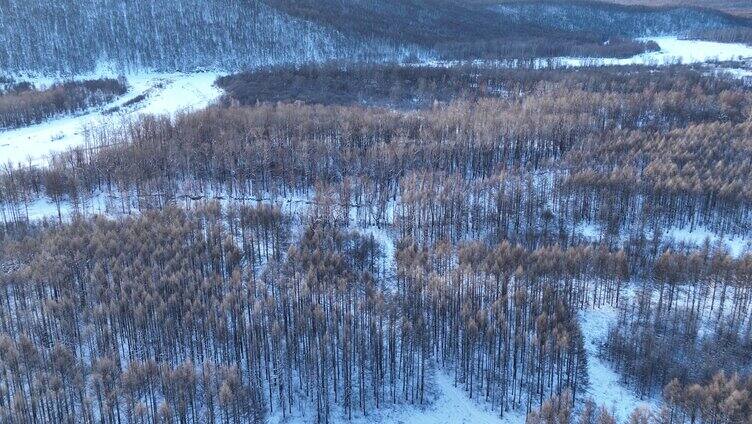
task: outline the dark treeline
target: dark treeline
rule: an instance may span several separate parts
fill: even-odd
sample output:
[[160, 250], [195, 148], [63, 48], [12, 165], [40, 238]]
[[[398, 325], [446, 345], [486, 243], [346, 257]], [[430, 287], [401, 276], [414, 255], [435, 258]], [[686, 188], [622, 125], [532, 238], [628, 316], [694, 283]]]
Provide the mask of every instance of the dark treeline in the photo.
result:
[[348, 105], [355, 104], [398, 107], [402, 108], [429, 107], [436, 101], [446, 102], [459, 97], [476, 97], [492, 94], [496, 89], [500, 89], [505, 76], [501, 71], [479, 70], [484, 75], [476, 77], [470, 73], [476, 70], [461, 70], [454, 68], [407, 67], [399, 65], [381, 65], [353, 66], [331, 64], [318, 66], [306, 66], [297, 68], [283, 67], [254, 71], [250, 71], [219, 78], [217, 84], [227, 92], [223, 104], [253, 105], [259, 102], [302, 101], [307, 103]]
[[285, 102], [302, 101], [307, 103], [351, 105], [356, 104], [406, 108], [423, 108], [433, 106], [435, 102], [446, 102], [463, 99], [470, 100], [486, 97], [518, 98], [530, 94], [544, 84], [553, 84], [595, 92], [605, 92], [629, 94], [639, 93], [647, 89], [657, 91], [687, 91], [694, 85], [701, 85], [703, 91], [733, 90], [735, 85], [703, 78], [701, 74], [687, 67], [657, 68], [660, 78], [643, 67], [556, 69], [556, 60], [540, 61], [512, 60], [509, 68], [501, 67], [496, 68], [465, 66], [440, 67], [404, 66], [396, 64], [368, 65], [327, 64], [296, 67], [279, 67], [243, 72], [219, 78], [217, 82], [227, 93], [223, 104], [255, 105], [260, 102]]
[[749, 20], [707, 9], [683, 7], [657, 8], [624, 6], [591, 1], [495, 1], [416, 0], [408, 2], [390, 0], [361, 0], [349, 2], [346, 8], [336, 1], [290, 0], [264, 0], [269, 4], [291, 15], [332, 27], [344, 33], [406, 42], [432, 49], [445, 59], [517, 58], [571, 56], [600, 57], [627, 57], [656, 48], [654, 44], [636, 42], [633, 38], [666, 34], [696, 35], [708, 31], [728, 33], [752, 28]]
[[99, 79], [97, 80], [75, 81], [56, 84], [42, 89], [37, 89], [27, 83], [18, 83], [10, 84], [6, 92], [0, 91], [0, 128], [13, 128], [25, 126], [37, 123], [54, 116], [75, 112], [110, 102], [127, 91], [127, 84], [125, 80], [111, 79]]
[[513, 59], [522, 60], [538, 58], [555, 58], [569, 56], [575, 57], [610, 58], [628, 58], [642, 53], [659, 50], [658, 44], [652, 41], [641, 41], [620, 37], [605, 37], [594, 35], [577, 33], [576, 37], [568, 38], [546, 36], [530, 37], [513, 37], [500, 39], [482, 40], [467, 43], [447, 42], [436, 45], [434, 49], [443, 59], [460, 60], [476, 60]]
[[[612, 3], [639, 5], [652, 5], [656, 3], [667, 6], [684, 6], [703, 7], [726, 11], [728, 13], [739, 16], [750, 16], [752, 13], [751, 5], [745, 0], [660, 0], [656, 1], [652, 0], [611, 0]], [[477, 1], [495, 1], [493, 0], [474, 0]]]
[[[406, 2], [391, 0], [360, 0], [349, 2], [346, 8], [338, 1], [288, 0], [263, 0], [269, 4], [291, 15], [332, 27], [343, 33], [363, 37], [374, 37], [399, 43], [407, 43], [433, 50], [444, 59], [477, 59], [551, 57], [566, 56], [606, 57], [629, 57], [655, 48], [653, 44], [638, 42], [619, 34], [626, 26], [605, 25], [601, 22], [573, 30], [549, 21], [532, 22], [523, 18], [526, 4], [513, 3], [503, 10], [473, 3], [448, 0], [417, 0]], [[607, 7], [607, 14], [618, 14], [622, 8], [607, 5], [587, 4], [584, 9]], [[736, 22], [718, 19], [721, 27], [737, 27]], [[702, 20], [686, 19], [683, 24], [706, 26]], [[651, 11], [645, 14], [654, 17], [662, 16], [662, 11]], [[708, 13], [698, 13], [697, 18], [707, 18]], [[566, 3], [564, 8], [574, 8], [573, 4]]]
[[752, 29], [752, 20], [732, 15], [698, 5], [676, 4], [667, 6], [659, 1], [646, 5], [620, 5], [588, 0], [559, 1], [551, 0], [505, 1], [502, 5], [493, 7], [502, 14], [515, 16], [515, 22], [558, 28], [573, 31], [584, 31], [605, 36], [618, 36], [630, 38], [669, 34], [684, 36], [690, 36], [706, 30]]

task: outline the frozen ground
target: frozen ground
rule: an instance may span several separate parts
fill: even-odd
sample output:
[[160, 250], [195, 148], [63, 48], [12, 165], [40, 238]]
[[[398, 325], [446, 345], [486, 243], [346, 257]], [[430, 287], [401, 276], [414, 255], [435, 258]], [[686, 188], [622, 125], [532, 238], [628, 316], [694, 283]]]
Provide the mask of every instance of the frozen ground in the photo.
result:
[[596, 242], [600, 239], [602, 232], [600, 228], [595, 224], [583, 222], [575, 227], [575, 233], [578, 234], [586, 240], [592, 242]]
[[[707, 239], [712, 247], [720, 246], [727, 250], [732, 257], [738, 258], [747, 253], [752, 253], [752, 235], [722, 235], [702, 227], [696, 227], [693, 229], [686, 227], [673, 227], [666, 230], [663, 236], [664, 241], [673, 240], [674, 244], [682, 244], [690, 247], [701, 248]], [[583, 222], [575, 227], [575, 232], [589, 242], [598, 242], [602, 240], [603, 234], [602, 228], [597, 224]], [[623, 233], [622, 238], [627, 237]]]
[[[106, 105], [88, 110], [79, 114], [57, 118], [40, 124], [12, 130], [0, 131], [0, 158], [3, 163], [10, 162], [16, 163], [41, 162], [49, 153], [62, 151], [72, 147], [84, 145], [86, 131], [107, 122], [118, 121], [144, 114], [173, 114], [180, 111], [204, 108], [217, 99], [222, 91], [213, 85], [219, 74], [212, 72], [187, 74], [175, 73], [142, 73], [126, 75], [130, 89], [125, 95]], [[49, 84], [52, 80], [41, 78], [33, 81], [38, 84]], [[125, 106], [129, 102], [133, 103]]]
[[[660, 51], [644, 53], [627, 59], [597, 59], [595, 63], [605, 65], [631, 65], [635, 64], [654, 65], [689, 64], [722, 61], [738, 61], [752, 57], [752, 46], [739, 43], [725, 43], [696, 40], [684, 40], [673, 37], [653, 37], [642, 39], [646, 41], [654, 41], [660, 46]], [[580, 66], [588, 64], [593, 59], [569, 59], [574, 66]]]
[[615, 414], [619, 422], [625, 422], [634, 409], [641, 407], [646, 407], [652, 410], [657, 410], [656, 400], [648, 399], [644, 400], [637, 397], [633, 391], [623, 385], [619, 375], [604, 361], [598, 356], [599, 350], [599, 344], [603, 341], [607, 334], [609, 326], [617, 320], [617, 311], [611, 307], [607, 307], [583, 310], [580, 315], [580, 320], [584, 337], [585, 347], [588, 354], [588, 373], [591, 384], [587, 394], [599, 405], [603, 405]]

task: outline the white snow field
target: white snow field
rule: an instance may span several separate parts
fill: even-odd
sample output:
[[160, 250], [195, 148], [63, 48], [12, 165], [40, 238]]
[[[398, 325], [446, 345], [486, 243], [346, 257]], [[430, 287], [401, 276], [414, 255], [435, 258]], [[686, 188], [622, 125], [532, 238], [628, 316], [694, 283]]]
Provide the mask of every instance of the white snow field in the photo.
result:
[[569, 66], [585, 66], [591, 64], [607, 66], [640, 65], [652, 65], [693, 64], [711, 62], [737, 61], [752, 58], [752, 46], [739, 43], [725, 43], [697, 40], [685, 40], [674, 37], [651, 37], [640, 39], [644, 41], [654, 41], [660, 47], [659, 51], [645, 53], [629, 58], [620, 59], [606, 58], [597, 59], [587, 58], [562, 58], [562, 63]]
[[[192, 73], [144, 73], [125, 75], [129, 85], [129, 91], [111, 103], [76, 114], [53, 119], [36, 125], [10, 130], [0, 131], [0, 162], [25, 163], [38, 163], [51, 153], [61, 151], [85, 144], [85, 131], [104, 123], [132, 118], [142, 114], [173, 114], [177, 112], [203, 108], [215, 101], [221, 94], [221, 90], [213, 85], [219, 75], [214, 72]], [[33, 82], [49, 84], [50, 80], [41, 79]], [[131, 105], [123, 106], [131, 100]], [[120, 108], [116, 111], [110, 111], [114, 108]], [[143, 100], [137, 101], [143, 96]]]
[[[687, 247], [702, 248], [706, 241], [713, 247], [720, 246], [724, 248], [732, 257], [739, 258], [748, 253], [752, 253], [752, 234], [744, 234], [726, 235], [718, 233], [701, 226], [695, 226], [694, 228], [686, 227], [672, 227], [667, 229], [662, 237], [665, 239], [671, 239], [674, 243], [686, 245]], [[603, 241], [603, 230], [599, 224], [589, 223], [582, 222], [574, 228], [575, 232], [585, 240], [591, 242], [597, 243]], [[626, 239], [628, 234], [621, 234], [621, 239]]]

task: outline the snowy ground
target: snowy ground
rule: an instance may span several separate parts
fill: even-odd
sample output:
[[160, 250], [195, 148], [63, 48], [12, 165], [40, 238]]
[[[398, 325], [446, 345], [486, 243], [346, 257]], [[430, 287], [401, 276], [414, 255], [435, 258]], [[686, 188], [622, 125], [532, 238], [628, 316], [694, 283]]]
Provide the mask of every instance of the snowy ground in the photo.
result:
[[[702, 248], [706, 240], [709, 242], [711, 247], [721, 246], [728, 251], [729, 255], [735, 258], [739, 258], [747, 253], [752, 253], [752, 235], [723, 235], [699, 226], [692, 229], [685, 227], [673, 227], [666, 230], [662, 237], [664, 241], [673, 240], [673, 244], [696, 248]], [[589, 242], [598, 242], [602, 240], [603, 236], [603, 229], [597, 224], [583, 222], [575, 227], [575, 232]], [[622, 234], [622, 238], [626, 238], [626, 234]]]
[[[486, 406], [474, 399], [470, 399], [462, 387], [455, 387], [452, 377], [442, 370], [436, 370], [432, 376], [431, 385], [427, 384], [428, 389], [431, 393], [430, 403], [422, 406], [409, 404], [397, 405], [389, 405], [377, 411], [370, 411], [367, 417], [355, 412], [352, 420], [348, 420], [347, 416], [341, 411], [334, 409], [331, 423], [352, 423], [357, 424], [380, 423], [425, 424], [524, 424], [526, 414], [517, 412], [506, 412], [502, 420], [498, 412], [488, 410]], [[295, 424], [315, 421], [315, 409], [303, 415], [300, 411], [293, 411], [294, 415], [283, 418], [281, 413], [277, 412], [269, 418], [268, 423], [284, 423]]]
[[701, 227], [697, 227], [692, 230], [685, 228], [671, 228], [667, 231], [665, 236], [679, 242], [698, 247], [702, 246], [706, 240], [710, 242], [711, 246], [720, 244], [726, 248], [731, 256], [738, 258], [746, 252], [752, 252], [752, 239], [747, 237], [739, 236], [718, 235], [716, 233]]
[[380, 228], [374, 225], [364, 227], [360, 227], [356, 226], [352, 228], [364, 236], [368, 237], [372, 237], [379, 246], [383, 255], [379, 265], [381, 275], [387, 279], [392, 277], [395, 267], [394, 263], [396, 248], [394, 238], [386, 228]]
[[752, 46], [739, 43], [725, 43], [696, 40], [684, 40], [673, 37], [652, 37], [641, 40], [656, 42], [660, 48], [660, 51], [644, 53], [630, 58], [620, 59], [605, 58], [601, 59], [577, 58], [562, 58], [563, 63], [572, 66], [584, 66], [589, 64], [622, 66], [627, 65], [656, 65], [689, 64], [712, 62], [737, 61], [752, 58]]
[[599, 358], [599, 346], [606, 337], [609, 326], [617, 320], [617, 311], [611, 307], [605, 306], [597, 309], [588, 309], [581, 312], [580, 319], [586, 350], [588, 354], [588, 373], [591, 384], [587, 394], [599, 405], [603, 405], [615, 414], [619, 422], [625, 422], [631, 413], [638, 407], [646, 407], [654, 411], [658, 409], [656, 401], [652, 399], [640, 399], [633, 391], [622, 384], [619, 374], [614, 371], [609, 364]]
[[[221, 96], [221, 90], [213, 85], [219, 74], [212, 72], [186, 74], [176, 73], [139, 73], [126, 76], [130, 89], [125, 95], [106, 105], [88, 110], [82, 113], [58, 118], [36, 125], [10, 130], [0, 131], [0, 162], [26, 163], [30, 160], [35, 163], [41, 162], [49, 153], [61, 151], [84, 144], [86, 131], [104, 123], [122, 120], [144, 114], [173, 114], [180, 111], [204, 108]], [[49, 84], [51, 80], [43, 78], [32, 81], [38, 84]], [[130, 106], [123, 106], [130, 101], [134, 101]], [[144, 96], [144, 100], [136, 101], [140, 96]]]

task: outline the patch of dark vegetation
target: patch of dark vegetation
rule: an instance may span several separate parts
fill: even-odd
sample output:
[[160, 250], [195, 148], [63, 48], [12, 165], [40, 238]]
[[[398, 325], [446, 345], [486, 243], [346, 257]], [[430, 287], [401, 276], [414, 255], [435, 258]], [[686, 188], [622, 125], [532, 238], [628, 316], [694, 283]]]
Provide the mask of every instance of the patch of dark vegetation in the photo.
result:
[[147, 94], [141, 94], [129, 100], [122, 105], [124, 107], [129, 107], [139, 103], [143, 101], [147, 98]]
[[731, 88], [739, 85], [730, 81], [710, 81], [694, 68], [682, 66], [653, 68], [647, 73], [644, 67], [594, 68], [570, 69], [563, 68], [529, 69], [482, 68], [470, 67], [407, 67], [394, 64], [347, 66], [331, 65], [275, 68], [244, 72], [220, 78], [216, 83], [228, 93], [223, 100], [224, 105], [253, 105], [260, 102], [290, 102], [299, 101], [318, 104], [363, 105], [399, 108], [429, 108], [436, 102], [446, 102], [457, 99], [471, 100], [483, 97], [512, 97], [535, 90], [541, 83], [573, 85], [587, 91], [616, 91], [623, 94], [632, 94], [646, 86], [659, 90], [671, 90], [683, 84], [712, 84], [720, 87]]
[[583, 34], [577, 38], [552, 40], [546, 37], [534, 37], [488, 40], [482, 40], [470, 43], [445, 43], [435, 46], [441, 57], [460, 60], [510, 58], [549, 58], [563, 56], [588, 57], [603, 57], [626, 58], [647, 52], [660, 50], [659, 46], [653, 41], [646, 42], [623, 38], [606, 38], [598, 36], [587, 36]]
[[246, 72], [220, 78], [216, 83], [227, 92], [224, 101], [226, 105], [234, 103], [250, 105], [260, 102], [297, 101], [324, 104], [359, 104], [398, 107], [426, 107], [437, 101], [447, 101], [457, 97], [475, 97], [494, 89], [483, 84], [490, 84], [497, 88], [500, 84], [493, 75], [480, 77], [459, 69], [420, 67], [407, 67], [396, 65], [343, 67], [335, 65], [324, 65], [295, 68], [277, 68]]
[[105, 79], [79, 81], [73, 81], [56, 84], [46, 88], [38, 89], [28, 82], [12, 82], [0, 94], [0, 128], [16, 128], [39, 123], [54, 116], [76, 112], [104, 104], [123, 94], [127, 91], [127, 85], [125, 79]]

